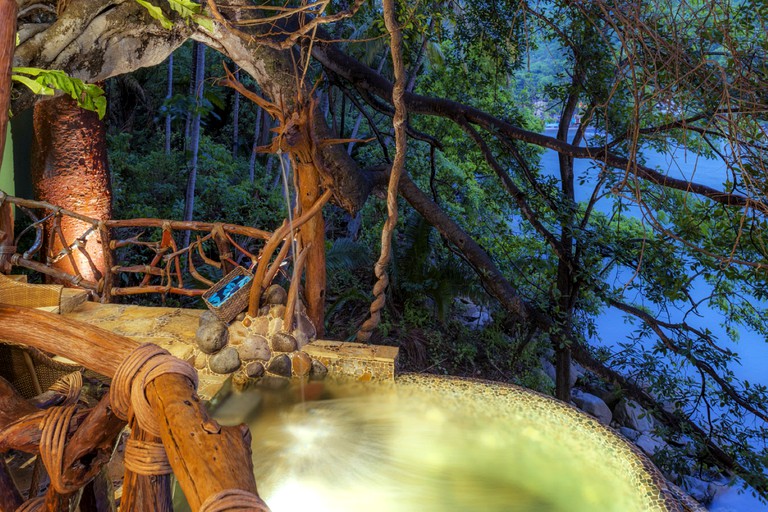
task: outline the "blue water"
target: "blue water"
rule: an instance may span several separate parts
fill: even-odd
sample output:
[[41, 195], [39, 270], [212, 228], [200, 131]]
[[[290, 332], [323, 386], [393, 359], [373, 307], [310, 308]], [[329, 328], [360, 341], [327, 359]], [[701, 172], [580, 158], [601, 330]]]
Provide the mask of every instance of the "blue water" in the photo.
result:
[[[738, 341], [730, 339], [721, 322], [721, 314], [704, 304], [699, 309], [699, 316], [689, 315], [685, 320], [695, 327], [706, 327], [716, 336], [721, 344], [740, 355], [740, 364], [730, 367], [736, 378], [768, 386], [768, 339], [746, 328], [740, 329]], [[723, 161], [699, 156], [681, 147], [667, 154], [647, 149], [641, 152], [646, 166], [664, 171], [669, 175], [678, 178], [687, 179], [721, 190], [725, 181], [733, 180]], [[607, 308], [597, 317], [596, 326], [598, 336], [590, 341], [608, 347], [616, 347], [620, 342], [629, 341], [630, 335], [640, 323], [633, 325], [625, 322], [626, 314], [613, 308]], [[711, 512], [753, 512], [768, 511], [768, 507], [752, 496], [750, 492], [739, 493], [735, 487], [719, 493], [709, 508]], [[594, 162], [587, 160], [575, 160], [574, 171], [577, 179], [575, 197], [578, 202], [587, 202], [593, 193], [599, 169]], [[639, 306], [646, 306], [657, 312], [657, 317], [670, 322], [680, 321], [683, 311], [667, 310], [662, 312], [645, 302], [639, 292], [630, 291], [625, 297], [625, 302]], [[559, 164], [556, 151], [548, 150], [541, 156], [541, 169], [545, 175], [559, 177]], [[616, 287], [622, 287], [632, 279], [632, 272], [626, 270], [610, 273], [610, 284]], [[700, 280], [695, 282], [691, 294], [697, 300], [706, 297], [711, 291], [710, 286]], [[595, 204], [595, 209], [604, 213], [612, 213], [615, 197], [604, 197]], [[635, 205], [631, 205], [624, 211], [629, 215], [643, 219], [643, 212]], [[549, 129], [544, 134], [554, 137], [557, 130]], [[579, 178], [584, 178], [580, 184]]]

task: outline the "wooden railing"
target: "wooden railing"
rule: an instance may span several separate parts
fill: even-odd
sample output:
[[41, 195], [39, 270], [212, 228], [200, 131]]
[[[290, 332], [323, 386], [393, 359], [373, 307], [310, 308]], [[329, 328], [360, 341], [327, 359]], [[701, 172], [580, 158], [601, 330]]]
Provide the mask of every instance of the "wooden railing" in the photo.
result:
[[[10, 264], [45, 274], [59, 281], [90, 290], [101, 300], [107, 302], [114, 296], [154, 293], [199, 296], [209, 289], [217, 280], [238, 265], [254, 269], [260, 258], [253, 249], [272, 237], [273, 233], [255, 228], [224, 223], [190, 222], [147, 218], [100, 221], [48, 203], [4, 195], [0, 201], [14, 205], [29, 218], [30, 223], [15, 240], [15, 249], [10, 257]], [[65, 234], [61, 220], [67, 217], [80, 221], [83, 228], [75, 234]], [[102, 249], [104, 265], [97, 265], [87, 246], [93, 238]], [[180, 233], [192, 231], [191, 242], [185, 247], [179, 247]], [[54, 247], [54, 243], [62, 248], [57, 252], [44, 254], [44, 247]], [[136, 262], [136, 254], [148, 253], [147, 261]], [[67, 270], [62, 270], [58, 264], [63, 259], [67, 260]], [[282, 252], [277, 255], [283, 259], [288, 255]], [[272, 264], [276, 269], [283, 260]], [[276, 272], [266, 275], [274, 278]], [[291, 236], [289, 232], [282, 241]], [[130, 263], [115, 263], [122, 260]]]

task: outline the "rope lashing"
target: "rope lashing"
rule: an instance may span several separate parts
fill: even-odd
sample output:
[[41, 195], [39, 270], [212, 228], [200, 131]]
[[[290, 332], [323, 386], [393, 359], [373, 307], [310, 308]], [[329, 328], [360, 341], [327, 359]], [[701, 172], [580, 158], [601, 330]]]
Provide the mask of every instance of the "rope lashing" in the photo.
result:
[[227, 489], [210, 496], [205, 501], [200, 507], [199, 512], [236, 512], [234, 511], [267, 512], [270, 510], [264, 501], [254, 494], [240, 489]]
[[41, 496], [36, 498], [28, 500], [18, 507], [15, 512], [36, 512], [43, 509], [45, 502], [45, 496]]
[[66, 396], [65, 401], [60, 405], [73, 405], [77, 403], [83, 386], [82, 374], [79, 372], [73, 372], [60, 378], [49, 387], [49, 390], [59, 393]]
[[124, 455], [124, 465], [126, 469], [141, 475], [164, 475], [173, 473], [163, 445], [158, 442], [142, 441], [134, 439], [129, 439], [126, 443]]
[[68, 485], [63, 480], [63, 458], [66, 440], [71, 420], [77, 409], [75, 405], [60, 407], [53, 407], [47, 411], [41, 422], [41, 437], [39, 447], [40, 457], [48, 473], [53, 488], [60, 494], [68, 494], [76, 491], [80, 488], [80, 484]]
[[132, 410], [141, 429], [160, 438], [159, 425], [145, 394], [146, 387], [156, 378], [162, 375], [173, 373], [185, 376], [197, 390], [198, 380], [198, 375], [196, 371], [191, 365], [172, 356], [165, 350], [151, 343], [146, 343], [135, 349], [120, 365], [115, 374], [110, 391], [110, 399], [115, 415], [119, 418], [127, 421]]

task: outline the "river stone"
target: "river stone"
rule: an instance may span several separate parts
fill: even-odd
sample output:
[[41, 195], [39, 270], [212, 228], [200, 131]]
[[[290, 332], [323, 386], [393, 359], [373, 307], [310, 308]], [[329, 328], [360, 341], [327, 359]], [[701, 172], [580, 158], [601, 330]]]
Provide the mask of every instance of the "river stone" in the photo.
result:
[[290, 379], [283, 377], [276, 376], [272, 375], [263, 375], [258, 382], [258, 386], [265, 389], [270, 390], [280, 390], [286, 388], [290, 383]]
[[622, 399], [616, 406], [614, 410], [614, 416], [617, 421], [624, 425], [640, 432], [647, 432], [652, 430], [654, 426], [653, 419], [650, 414], [637, 403], [631, 400]]
[[282, 319], [285, 315], [286, 306], [279, 304], [271, 306], [269, 312], [269, 316], [273, 318], [277, 318]]
[[[551, 379], [553, 383], [556, 383], [556, 366], [543, 356], [540, 360], [541, 367], [544, 373]], [[572, 364], [571, 367], [569, 382], [569, 387], [573, 388], [578, 378], [584, 374], [583, 370], [580, 366], [576, 366]]]
[[312, 365], [312, 360], [310, 356], [304, 352], [294, 352], [292, 359], [292, 367], [294, 375], [300, 377], [304, 377], [308, 375], [311, 369]]
[[623, 436], [632, 441], [636, 441], [640, 437], [641, 433], [633, 429], [623, 426], [619, 426], [618, 430]]
[[264, 336], [268, 336], [269, 332], [269, 324], [270, 320], [269, 317], [263, 316], [259, 316], [253, 320], [249, 329], [251, 333], [258, 335]]
[[269, 363], [267, 367], [268, 371], [274, 374], [285, 377], [291, 377], [291, 360], [288, 355], [282, 354], [273, 358]]
[[271, 336], [282, 331], [283, 325], [283, 318], [271, 318], [269, 325], [269, 332]]
[[246, 375], [250, 378], [258, 378], [263, 376], [265, 371], [264, 365], [261, 362], [255, 361], [248, 363], [245, 367], [245, 371]]
[[239, 355], [241, 360], [260, 360], [267, 361], [271, 358], [272, 353], [269, 347], [268, 341], [264, 336], [258, 335], [249, 335], [238, 348]]
[[304, 313], [300, 313], [296, 315], [296, 328], [294, 331], [294, 335], [297, 339], [298, 347], [301, 348], [313, 340], [316, 336], [316, 330], [308, 316]]
[[287, 302], [287, 292], [281, 285], [273, 284], [267, 288], [262, 297], [264, 304], [275, 305], [285, 305]]
[[198, 327], [196, 334], [196, 342], [199, 348], [204, 352], [210, 354], [215, 352], [223, 348], [227, 344], [229, 335], [228, 329], [226, 324], [218, 320], [214, 321], [207, 321]]
[[205, 368], [207, 364], [207, 361], [208, 355], [203, 352], [198, 352], [195, 357], [194, 359], [194, 363], [193, 364], [195, 368], [199, 370]]
[[199, 318], [199, 322], [198, 325], [199, 327], [205, 324], [210, 323], [215, 323], [221, 321], [216, 317], [214, 313], [208, 310], [203, 312]]
[[327, 368], [324, 364], [317, 360], [312, 360], [310, 374], [310, 380], [323, 380], [326, 376], [328, 372]]
[[276, 332], [272, 337], [272, 350], [279, 352], [292, 352], [297, 350], [297, 343], [295, 338], [291, 334], [280, 332]]
[[210, 370], [219, 374], [228, 374], [233, 372], [239, 368], [241, 363], [238, 352], [234, 347], [226, 347], [210, 357], [208, 362]]
[[605, 425], [609, 425], [612, 419], [612, 413], [609, 407], [597, 396], [574, 389], [573, 392], [572, 399], [579, 409], [593, 416], [601, 423]]

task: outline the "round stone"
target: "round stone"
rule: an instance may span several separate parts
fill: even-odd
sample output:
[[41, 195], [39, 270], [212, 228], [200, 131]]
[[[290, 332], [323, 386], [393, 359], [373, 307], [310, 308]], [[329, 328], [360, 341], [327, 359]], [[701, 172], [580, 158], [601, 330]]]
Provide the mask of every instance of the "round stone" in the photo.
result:
[[285, 289], [281, 286], [276, 284], [269, 286], [262, 296], [264, 304], [275, 305], [280, 304], [285, 305], [287, 301], [287, 293]]
[[269, 316], [273, 318], [277, 318], [281, 319], [284, 318], [285, 314], [286, 307], [283, 305], [274, 305], [270, 307]]
[[270, 321], [269, 317], [264, 316], [260, 316], [253, 319], [249, 329], [251, 333], [263, 336], [268, 336], [269, 332], [269, 327]]
[[291, 377], [291, 360], [286, 354], [282, 354], [273, 358], [269, 363], [267, 367], [268, 371], [274, 374], [285, 377]]
[[205, 368], [207, 363], [207, 359], [208, 355], [203, 352], [198, 352], [194, 359], [194, 363], [193, 364], [195, 368], [199, 370]]
[[263, 375], [258, 382], [258, 387], [269, 390], [278, 390], [285, 389], [290, 384], [290, 380], [288, 378], [275, 376], [271, 375]]
[[245, 367], [245, 374], [250, 378], [259, 378], [263, 376], [265, 371], [264, 365], [257, 361], [248, 363]]
[[233, 372], [239, 368], [241, 363], [237, 350], [232, 347], [226, 347], [210, 357], [208, 362], [210, 370], [219, 374], [228, 374]]
[[292, 364], [293, 374], [296, 376], [303, 377], [308, 375], [311, 369], [312, 365], [312, 360], [310, 356], [304, 352], [295, 352], [292, 357]]
[[259, 360], [268, 361], [272, 354], [267, 340], [264, 336], [258, 335], [249, 335], [237, 349], [241, 360]]
[[327, 376], [328, 370], [324, 364], [317, 360], [312, 360], [310, 374], [310, 380], [322, 380]]
[[196, 334], [196, 340], [197, 344], [202, 351], [209, 354], [213, 353], [221, 349], [227, 344], [229, 335], [227, 325], [217, 319], [215, 322], [209, 320], [198, 327]]
[[203, 312], [199, 318], [199, 322], [198, 327], [208, 323], [215, 323], [221, 321], [216, 317], [214, 313], [209, 310], [204, 312]]
[[271, 345], [273, 350], [279, 352], [292, 352], [297, 350], [297, 343], [295, 338], [291, 335], [287, 333], [281, 332], [276, 332], [272, 337], [272, 341]]

